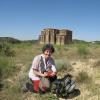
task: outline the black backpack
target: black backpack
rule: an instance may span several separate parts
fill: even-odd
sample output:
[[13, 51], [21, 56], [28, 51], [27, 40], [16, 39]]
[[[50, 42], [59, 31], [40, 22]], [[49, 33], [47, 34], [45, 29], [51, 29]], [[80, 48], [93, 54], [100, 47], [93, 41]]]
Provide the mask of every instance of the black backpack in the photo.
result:
[[75, 82], [72, 78], [72, 76], [68, 74], [69, 75], [65, 75], [62, 79], [58, 79], [53, 82], [52, 86], [51, 91], [57, 95], [58, 96], [62, 96], [60, 95], [65, 96], [67, 95], [75, 90], [75, 86], [76, 86]]

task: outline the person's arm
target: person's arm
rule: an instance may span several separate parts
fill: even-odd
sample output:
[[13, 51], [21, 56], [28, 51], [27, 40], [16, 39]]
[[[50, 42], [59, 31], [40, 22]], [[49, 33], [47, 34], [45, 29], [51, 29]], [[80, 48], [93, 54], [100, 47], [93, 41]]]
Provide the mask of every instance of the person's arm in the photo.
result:
[[34, 74], [42, 77], [46, 77], [47, 75], [47, 73], [43, 73], [36, 71], [38, 70], [33, 70], [33, 72]]
[[33, 73], [38, 76], [45, 77], [47, 75], [45, 74], [41, 74], [43, 73], [39, 72], [39, 66], [40, 58], [41, 57], [38, 56], [34, 57], [34, 59], [32, 63], [32, 65]]
[[56, 65], [55, 67], [55, 62], [52, 58], [51, 60], [52, 66], [51, 68], [53, 72], [53, 73], [57, 74]]
[[54, 62], [53, 58], [51, 58], [49, 63], [48, 67], [51, 66], [51, 69], [50, 76], [54, 76], [57, 75], [57, 71], [55, 66], [55, 62]]

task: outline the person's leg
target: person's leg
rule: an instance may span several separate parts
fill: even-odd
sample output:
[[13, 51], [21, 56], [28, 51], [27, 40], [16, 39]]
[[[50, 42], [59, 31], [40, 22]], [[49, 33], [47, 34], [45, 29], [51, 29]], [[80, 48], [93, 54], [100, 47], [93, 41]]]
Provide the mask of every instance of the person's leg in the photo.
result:
[[34, 91], [34, 92], [38, 92], [39, 90], [40, 78], [38, 77], [32, 77], [31, 79]]
[[53, 84], [52, 84], [57, 78], [56, 74], [54, 77], [49, 77], [50, 85], [50, 91], [52, 91], [52, 88]]
[[40, 88], [43, 92], [47, 92], [45, 91], [48, 90], [50, 87], [50, 82], [48, 78], [46, 78], [42, 77], [40, 83], [39, 88], [40, 86]]

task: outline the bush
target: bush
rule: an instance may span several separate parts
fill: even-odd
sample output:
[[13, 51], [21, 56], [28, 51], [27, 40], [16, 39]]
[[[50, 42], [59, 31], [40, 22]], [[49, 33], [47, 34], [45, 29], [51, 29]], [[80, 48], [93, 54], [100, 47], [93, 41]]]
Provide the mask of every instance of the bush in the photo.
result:
[[55, 60], [57, 71], [65, 70], [69, 71], [72, 70], [72, 67], [69, 61], [66, 60], [68, 59], [59, 59]]
[[2, 79], [6, 78], [10, 76], [14, 73], [16, 68], [15, 69], [15, 65], [14, 62], [12, 58], [2, 57], [0, 59], [0, 75], [1, 79]]
[[1, 43], [0, 46], [0, 55], [1, 55], [5, 56], [3, 55], [11, 57], [15, 56], [15, 51], [13, 50], [11, 50], [10, 45], [3, 43]]
[[90, 53], [89, 52], [89, 51], [86, 46], [81, 44], [82, 45], [78, 45], [77, 49], [78, 53], [80, 56], [84, 56]]

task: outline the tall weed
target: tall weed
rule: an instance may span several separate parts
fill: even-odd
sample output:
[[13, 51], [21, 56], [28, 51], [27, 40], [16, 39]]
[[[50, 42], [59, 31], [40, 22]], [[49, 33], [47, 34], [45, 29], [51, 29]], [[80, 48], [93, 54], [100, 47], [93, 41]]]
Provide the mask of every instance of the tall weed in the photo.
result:
[[77, 46], [77, 51], [80, 56], [87, 56], [85, 55], [89, 54], [89, 50], [86, 45], [81, 44]]
[[0, 72], [1, 76], [0, 74], [1, 78], [5, 79], [3, 78], [6, 78], [10, 76], [15, 72], [16, 72], [16, 68], [13, 58], [7, 57], [0, 57]]

